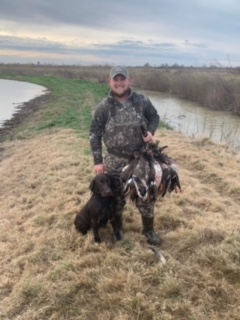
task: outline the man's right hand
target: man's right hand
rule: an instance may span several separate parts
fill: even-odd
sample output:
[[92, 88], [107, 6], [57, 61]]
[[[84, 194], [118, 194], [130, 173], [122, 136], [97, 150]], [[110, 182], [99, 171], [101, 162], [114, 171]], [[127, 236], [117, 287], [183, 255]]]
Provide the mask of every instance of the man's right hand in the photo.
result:
[[103, 164], [97, 164], [99, 165], [95, 165], [95, 170], [97, 175], [98, 174], [105, 173], [106, 172], [105, 167]]

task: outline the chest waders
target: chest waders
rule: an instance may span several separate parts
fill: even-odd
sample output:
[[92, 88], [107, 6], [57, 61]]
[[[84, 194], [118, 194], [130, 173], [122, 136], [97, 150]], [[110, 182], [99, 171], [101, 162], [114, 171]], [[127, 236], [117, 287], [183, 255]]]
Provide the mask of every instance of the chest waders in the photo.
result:
[[[119, 174], [124, 166], [131, 158], [134, 151], [139, 151], [144, 144], [142, 136], [142, 126], [147, 127], [147, 121], [143, 114], [143, 107], [138, 99], [133, 99], [133, 103], [127, 103], [122, 106], [118, 106], [116, 102], [109, 103], [109, 118], [106, 125], [103, 138], [109, 154], [106, 165], [110, 168], [113, 174], [116, 174], [115, 181], [116, 179], [117, 201], [116, 214], [119, 218], [119, 222], [122, 227], [122, 213], [126, 202], [124, 197], [122, 184], [119, 178]], [[154, 211], [155, 201], [148, 203], [141, 201], [136, 201], [136, 206], [141, 214], [142, 218], [143, 229], [142, 233], [146, 236], [149, 242], [154, 245], [160, 245], [162, 241], [161, 240], [154, 230]]]

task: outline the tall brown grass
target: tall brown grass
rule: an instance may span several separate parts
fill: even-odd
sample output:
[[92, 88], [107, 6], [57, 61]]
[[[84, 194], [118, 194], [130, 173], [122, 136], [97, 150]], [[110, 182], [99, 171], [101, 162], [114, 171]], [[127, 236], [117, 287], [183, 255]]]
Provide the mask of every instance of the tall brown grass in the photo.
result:
[[[240, 81], [240, 74], [238, 68], [216, 68], [212, 69], [204, 68], [171, 68], [135, 67], [130, 67], [130, 73], [133, 78], [133, 82], [136, 87], [144, 89], [165, 92], [176, 95], [181, 98], [196, 102], [205, 107], [220, 110], [229, 111], [236, 115], [240, 115], [240, 95], [239, 91]], [[79, 79], [91, 81], [96, 81], [100, 83], [107, 83], [109, 74], [110, 66], [64, 66], [42, 65], [8, 65], [0, 64], [0, 70], [1, 74], [33, 75], [56, 76], [72, 79]]]

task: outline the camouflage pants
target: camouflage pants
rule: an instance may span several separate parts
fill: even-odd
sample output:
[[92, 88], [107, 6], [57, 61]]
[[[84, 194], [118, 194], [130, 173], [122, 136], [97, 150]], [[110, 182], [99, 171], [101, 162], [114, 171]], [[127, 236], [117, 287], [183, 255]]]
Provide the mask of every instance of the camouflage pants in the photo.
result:
[[[128, 164], [128, 160], [123, 158], [116, 157], [116, 156], [111, 154], [107, 154], [104, 159], [104, 163], [107, 173], [114, 177], [115, 185], [115, 195], [117, 200], [117, 204], [116, 213], [118, 214], [122, 214], [126, 202], [125, 198], [123, 194], [123, 186], [121, 182], [120, 177], [123, 167], [124, 167]], [[154, 209], [156, 201], [146, 202], [139, 198], [136, 202], [136, 206], [138, 209], [142, 216], [152, 218], [154, 217]]]

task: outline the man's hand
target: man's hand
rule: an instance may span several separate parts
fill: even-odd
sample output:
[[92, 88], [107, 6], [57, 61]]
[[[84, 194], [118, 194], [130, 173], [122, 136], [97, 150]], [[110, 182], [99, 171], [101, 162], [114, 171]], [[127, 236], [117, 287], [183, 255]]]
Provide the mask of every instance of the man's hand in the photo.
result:
[[102, 164], [97, 164], [99, 165], [95, 165], [95, 170], [97, 175], [98, 174], [105, 173], [106, 169], [105, 171], [105, 166]]
[[147, 131], [147, 135], [145, 136], [143, 136], [143, 138], [144, 142], [151, 143], [153, 142], [153, 136], [151, 132]]

